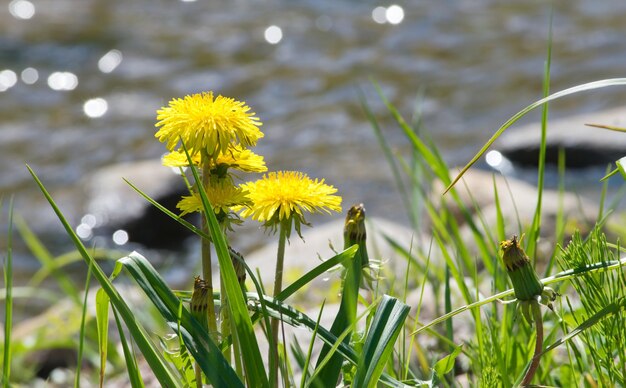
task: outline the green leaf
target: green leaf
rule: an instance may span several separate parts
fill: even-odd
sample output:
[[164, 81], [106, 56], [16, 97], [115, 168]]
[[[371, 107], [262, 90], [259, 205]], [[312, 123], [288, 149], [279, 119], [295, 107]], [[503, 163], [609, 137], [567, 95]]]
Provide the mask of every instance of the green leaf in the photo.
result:
[[617, 168], [618, 166], [619, 171], [624, 179], [626, 180], [626, 157], [622, 157], [616, 162]]
[[407, 317], [410, 309], [407, 305], [392, 297], [384, 295], [379, 305], [367, 335], [363, 350], [359, 358], [357, 369], [354, 379], [353, 387], [374, 387], [376, 386], [386, 364], [388, 363], [393, 352], [393, 347]]
[[105, 291], [101, 287], [96, 294], [96, 320], [97, 324], [98, 340], [100, 359], [100, 386], [103, 386], [107, 358], [109, 311], [109, 305], [110, 299]]
[[454, 366], [456, 359], [461, 352], [462, 348], [461, 344], [454, 349], [452, 353], [444, 357], [435, 363], [433, 370], [437, 377], [440, 379], [452, 370]]
[[93, 274], [100, 284], [111, 300], [111, 304], [117, 309], [147, 362], [155, 376], [159, 381], [162, 386], [173, 387], [180, 387], [181, 385], [178, 379], [174, 376], [167, 363], [162, 356], [156, 349], [145, 330], [137, 321], [135, 315], [129, 307], [95, 260], [89, 253], [46, 189], [33, 170], [27, 164], [27, 168], [40, 189], [61, 222], [67, 233], [80, 253], [87, 265], [92, 268]]

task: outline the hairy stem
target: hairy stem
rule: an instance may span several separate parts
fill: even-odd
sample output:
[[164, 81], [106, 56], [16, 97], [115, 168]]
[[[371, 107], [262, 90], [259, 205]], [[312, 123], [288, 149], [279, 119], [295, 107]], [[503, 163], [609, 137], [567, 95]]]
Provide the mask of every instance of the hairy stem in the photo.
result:
[[521, 383], [521, 386], [525, 386], [529, 385], [533, 378], [536, 373], [539, 363], [542, 352], [543, 342], [543, 326], [542, 317], [538, 301], [532, 299], [531, 304], [531, 308], [536, 327], [536, 341], [534, 353], [531, 363]]

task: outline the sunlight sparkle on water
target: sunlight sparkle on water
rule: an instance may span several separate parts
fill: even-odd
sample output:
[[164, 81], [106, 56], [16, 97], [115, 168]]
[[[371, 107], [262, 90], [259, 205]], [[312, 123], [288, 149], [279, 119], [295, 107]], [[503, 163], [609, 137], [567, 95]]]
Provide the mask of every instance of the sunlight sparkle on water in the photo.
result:
[[382, 6], [378, 6], [373, 9], [372, 14], [372, 18], [375, 22], [379, 24], [383, 24], [387, 22], [386, 12], [386, 8]]
[[108, 104], [106, 100], [99, 97], [97, 98], [90, 99], [85, 102], [83, 106], [83, 110], [86, 115], [91, 118], [98, 118], [103, 116], [107, 112], [108, 108]]
[[275, 25], [274, 25], [267, 27], [264, 33], [264, 37], [267, 42], [271, 44], [275, 44], [279, 43], [282, 39], [283, 37], [283, 33], [281, 28]]
[[0, 92], [3, 92], [7, 90], [15, 85], [17, 81], [17, 76], [15, 72], [11, 70], [7, 69], [0, 71]]
[[88, 225], [84, 223], [79, 224], [76, 229], [76, 235], [77, 233], [78, 237], [84, 240], [88, 240], [92, 238], [93, 236], [92, 229], [93, 228]]
[[70, 72], [53, 72], [48, 78], [47, 82], [49, 87], [54, 90], [64, 91], [68, 91], [73, 90], [78, 86], [78, 79], [76, 75]]
[[101, 72], [105, 73], [109, 73], [113, 71], [121, 62], [123, 58], [122, 53], [118, 50], [114, 49], [109, 51], [99, 59], [98, 63], [98, 67]]
[[124, 230], [119, 230], [115, 231], [112, 236], [113, 242], [118, 245], [122, 245], [126, 244], [129, 240], [129, 236], [127, 232]]
[[39, 78], [39, 74], [38, 72], [35, 68], [29, 67], [23, 70], [20, 75], [22, 80], [25, 84], [30, 85], [34, 84]]
[[9, 3], [9, 11], [13, 17], [17, 19], [21, 19], [26, 20], [30, 19], [34, 16], [35, 12], [35, 7], [33, 3], [27, 0], [14, 0]]
[[391, 24], [398, 24], [402, 22], [404, 18], [404, 10], [401, 6], [397, 5], [392, 5], [387, 8], [386, 13], [385, 11], [387, 21]]

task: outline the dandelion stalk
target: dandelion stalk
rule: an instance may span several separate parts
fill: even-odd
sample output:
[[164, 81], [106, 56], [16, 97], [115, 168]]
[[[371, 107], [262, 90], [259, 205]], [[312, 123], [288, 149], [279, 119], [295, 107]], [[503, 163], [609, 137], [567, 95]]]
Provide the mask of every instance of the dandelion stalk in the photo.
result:
[[521, 386], [525, 386], [529, 385], [536, 372], [539, 365], [540, 358], [542, 354], [543, 340], [543, 324], [539, 304], [537, 300], [532, 300], [530, 306], [536, 326], [536, 342], [533, 357], [531, 360], [531, 363], [521, 383]]
[[[276, 267], [275, 274], [273, 294], [276, 297], [282, 290], [282, 285], [284, 261], [287, 228], [283, 222], [280, 226]], [[274, 379], [274, 385], [277, 386], [278, 382], [279, 359], [278, 344], [279, 325], [280, 321], [278, 318], [273, 318], [271, 322], [271, 327], [272, 341], [270, 344], [270, 352], [273, 352], [273, 357], [270, 357], [271, 362], [270, 369], [272, 371]]]

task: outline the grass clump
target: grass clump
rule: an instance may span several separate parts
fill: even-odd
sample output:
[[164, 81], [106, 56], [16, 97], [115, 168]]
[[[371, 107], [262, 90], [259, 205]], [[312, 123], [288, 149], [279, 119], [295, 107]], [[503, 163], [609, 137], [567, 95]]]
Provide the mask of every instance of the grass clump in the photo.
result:
[[[158, 113], [159, 137], [172, 153], [163, 162], [176, 164], [190, 191], [179, 203], [181, 213], [198, 212], [202, 215], [200, 227], [190, 224], [133, 187], [150, 202], [193, 232], [202, 242], [198, 257], [202, 273], [189, 273], [190, 290], [172, 290], [148, 260], [137, 252], [118, 254], [114, 272], [106, 274], [97, 259], [103, 253], [86, 248], [33, 170], [28, 169], [60, 220], [89, 270], [85, 290], [92, 275], [99, 285], [94, 331], [86, 294], [63, 273], [60, 257], [52, 257], [20, 220], [16, 224], [47, 272], [36, 276], [38, 282], [51, 275], [79, 311], [80, 323], [74, 341], [79, 351], [74, 385], [80, 385], [82, 364], [88, 363], [101, 386], [116, 372], [123, 371], [132, 387], [142, 387], [148, 371], [163, 386], [174, 387], [211, 385], [232, 387], [319, 386], [503, 386], [526, 385], [614, 386], [622, 383], [625, 377], [624, 322], [624, 275], [621, 242], [609, 243], [602, 231], [605, 215], [586, 238], [576, 233], [564, 248], [556, 244], [563, 232], [558, 232], [548, 254], [537, 249], [541, 222], [541, 199], [530, 225], [508, 224], [499, 203], [508, 190], [493, 182], [495, 218], [489, 220], [460, 180], [498, 136], [529, 111], [556, 99], [587, 90], [626, 84], [626, 78], [593, 82], [548, 95], [519, 112], [504, 124], [456, 177], [422, 127], [408, 123], [383, 94], [379, 94], [412, 149], [408, 157], [394, 156], [376, 118], [364, 100], [363, 105], [391, 165], [416, 237], [410, 244], [391, 234], [384, 237], [401, 269], [390, 272], [390, 264], [365, 245], [377, 225], [365, 223], [365, 208], [360, 204], [349, 209], [343, 233], [343, 248], [291, 283], [283, 284], [286, 239], [301, 237], [309, 213], [331, 213], [341, 211], [341, 199], [332, 185], [297, 172], [269, 173], [257, 181], [239, 184], [233, 170], [256, 173], [266, 171], [264, 160], [249, 150], [263, 135], [260, 121], [245, 103], [208, 93], [175, 99]], [[245, 216], [262, 223], [268, 233], [279, 234], [272, 293], [228, 241]], [[339, 309], [328, 326], [322, 323], [327, 304], [315, 305], [311, 316], [295, 307], [288, 299], [302, 292], [303, 287], [334, 268], [341, 268], [341, 291]], [[2, 381], [4, 385], [28, 377], [11, 375], [13, 355], [19, 358], [22, 343], [12, 336], [11, 306], [16, 298], [11, 280], [11, 233], [4, 266], [6, 307]], [[147, 298], [153, 315], [142, 320], [119, 289], [122, 274], [134, 282]], [[553, 259], [562, 267], [560, 273], [540, 279], [532, 265], [545, 262], [549, 272]], [[549, 295], [547, 302], [554, 303], [554, 311], [538, 309], [548, 285], [564, 296]], [[504, 242], [504, 258], [497, 243], [513, 233], [529, 235], [523, 248], [517, 239]], [[289, 336], [288, 326], [307, 329], [306, 343]], [[525, 253], [512, 262], [507, 255], [512, 247]], [[568, 220], [560, 213], [555, 230], [562, 231]], [[534, 281], [532, 290], [518, 288], [530, 277]], [[110, 307], [117, 329], [109, 335]], [[525, 275], [520, 280], [510, 273], [523, 266]], [[121, 354], [111, 350], [114, 336], [121, 345]], [[431, 195], [434, 187], [445, 188], [446, 195]], [[417, 302], [409, 304], [411, 290], [417, 290]], [[220, 289], [213, 288], [219, 278]]]

